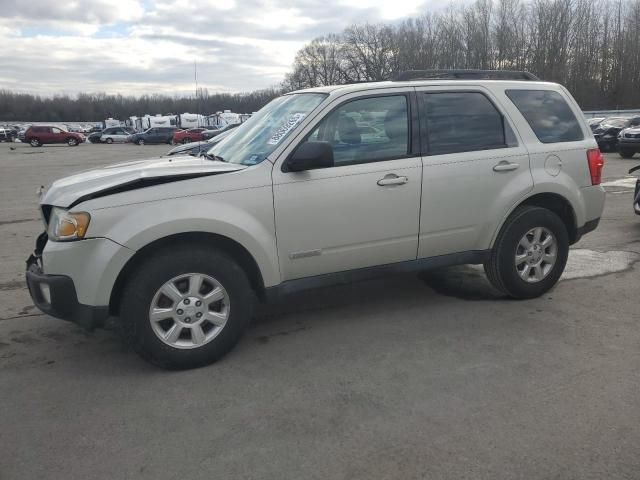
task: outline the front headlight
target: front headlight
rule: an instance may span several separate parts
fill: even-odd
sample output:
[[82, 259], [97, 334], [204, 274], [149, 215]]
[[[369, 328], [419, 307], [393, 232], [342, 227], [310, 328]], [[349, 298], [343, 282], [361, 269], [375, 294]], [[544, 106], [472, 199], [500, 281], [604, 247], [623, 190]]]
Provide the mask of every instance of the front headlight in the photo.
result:
[[47, 234], [50, 240], [55, 241], [70, 241], [82, 239], [85, 237], [90, 220], [90, 215], [85, 212], [69, 212], [63, 208], [54, 207], [51, 212]]

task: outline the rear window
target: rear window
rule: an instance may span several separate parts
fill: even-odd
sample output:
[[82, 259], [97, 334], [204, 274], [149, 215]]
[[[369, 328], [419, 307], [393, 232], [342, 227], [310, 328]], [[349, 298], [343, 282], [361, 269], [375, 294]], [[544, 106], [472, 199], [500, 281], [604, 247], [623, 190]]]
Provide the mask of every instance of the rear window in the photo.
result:
[[507, 95], [525, 118], [539, 140], [543, 143], [556, 143], [584, 140], [584, 135], [576, 117], [563, 97], [557, 92], [545, 90], [505, 90]]

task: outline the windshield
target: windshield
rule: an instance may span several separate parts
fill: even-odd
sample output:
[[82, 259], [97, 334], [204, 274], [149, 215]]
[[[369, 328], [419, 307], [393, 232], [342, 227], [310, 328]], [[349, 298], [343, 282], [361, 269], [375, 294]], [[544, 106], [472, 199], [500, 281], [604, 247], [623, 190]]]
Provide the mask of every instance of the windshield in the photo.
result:
[[208, 151], [208, 155], [229, 163], [248, 165], [254, 165], [263, 161], [305, 118], [311, 112], [326, 98], [326, 94], [310, 93], [299, 93], [301, 94], [286, 95], [273, 100], [240, 126], [232, 131], [233, 133], [215, 145]]

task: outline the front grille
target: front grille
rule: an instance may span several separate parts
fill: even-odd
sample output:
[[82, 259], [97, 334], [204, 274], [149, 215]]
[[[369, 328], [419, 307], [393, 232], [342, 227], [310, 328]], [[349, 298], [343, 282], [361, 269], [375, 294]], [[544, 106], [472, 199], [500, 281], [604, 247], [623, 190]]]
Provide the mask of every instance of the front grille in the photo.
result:
[[631, 133], [626, 133], [625, 136], [625, 138], [640, 138], [640, 133], [635, 133], [637, 134]]

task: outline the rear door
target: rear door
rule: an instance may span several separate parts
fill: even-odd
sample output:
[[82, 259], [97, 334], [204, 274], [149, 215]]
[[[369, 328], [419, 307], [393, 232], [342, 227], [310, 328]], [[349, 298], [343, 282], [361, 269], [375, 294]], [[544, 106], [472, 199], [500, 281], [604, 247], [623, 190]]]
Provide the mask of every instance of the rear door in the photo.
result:
[[166, 143], [172, 138], [174, 129], [167, 127], [163, 127], [158, 129], [158, 134], [156, 142], [159, 143]]
[[423, 143], [423, 173], [418, 258], [489, 249], [494, 233], [511, 207], [533, 188], [528, 152], [515, 129], [513, 123], [490, 91], [480, 86], [458, 88], [453, 87], [417, 87]]
[[39, 127], [40, 130], [39, 137], [40, 138], [42, 143], [55, 143], [55, 140], [52, 132], [52, 128], [50, 127]]

